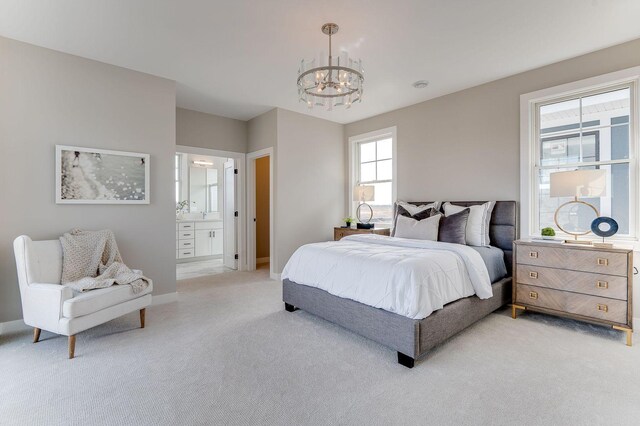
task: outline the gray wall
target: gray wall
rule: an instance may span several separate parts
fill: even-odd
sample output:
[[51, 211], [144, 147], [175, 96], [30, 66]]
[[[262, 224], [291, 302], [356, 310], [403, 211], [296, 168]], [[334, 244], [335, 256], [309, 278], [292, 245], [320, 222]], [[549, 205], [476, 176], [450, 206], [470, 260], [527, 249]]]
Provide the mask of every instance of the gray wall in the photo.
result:
[[343, 125], [282, 109], [276, 108], [249, 121], [248, 140], [248, 151], [252, 152], [270, 147], [274, 147], [274, 227], [273, 231], [275, 247], [271, 254], [276, 274], [281, 272], [289, 258], [297, 248], [306, 243], [331, 240], [334, 226], [340, 223], [344, 211], [345, 163]]
[[[640, 65], [640, 39], [516, 75], [354, 123], [345, 125], [345, 141], [351, 136], [397, 125], [398, 198], [409, 200], [520, 200], [519, 182], [520, 178], [519, 157], [520, 119], [519, 115], [520, 95], [539, 90]], [[640, 311], [640, 284], [637, 276], [634, 280], [634, 309], [636, 317]], [[635, 256], [637, 267], [640, 253], [636, 251]]]
[[[20, 319], [21, 311], [12, 242], [19, 234], [26, 234], [37, 240], [55, 238], [74, 227], [89, 229], [111, 228], [115, 233], [124, 259], [130, 266], [141, 268], [154, 282], [154, 295], [175, 292], [175, 226], [173, 186], [173, 155], [175, 151], [175, 84], [171, 81], [0, 37], [0, 181], [1, 218], [0, 243], [0, 322]], [[151, 157], [151, 204], [134, 206], [98, 205], [56, 205], [54, 194], [54, 158], [56, 144], [64, 144], [149, 153]]]
[[306, 243], [333, 240], [333, 227], [341, 222], [345, 209], [344, 198], [345, 178], [345, 157], [343, 142], [343, 125], [278, 108], [277, 135], [277, 162], [276, 177], [278, 198], [275, 204], [276, 252], [276, 271], [281, 272], [289, 258], [298, 247]]
[[267, 112], [248, 121], [248, 133], [247, 152], [253, 152], [271, 147], [276, 147], [277, 143], [277, 107]]
[[345, 138], [390, 126], [397, 126], [398, 198], [418, 200], [451, 199], [476, 199], [519, 200], [519, 98], [522, 94], [618, 70], [640, 65], [640, 39], [627, 43], [509, 77], [425, 102], [345, 125]]
[[181, 108], [176, 108], [176, 144], [180, 145], [221, 150], [233, 152], [247, 153], [247, 133], [248, 123], [244, 121], [228, 118]]

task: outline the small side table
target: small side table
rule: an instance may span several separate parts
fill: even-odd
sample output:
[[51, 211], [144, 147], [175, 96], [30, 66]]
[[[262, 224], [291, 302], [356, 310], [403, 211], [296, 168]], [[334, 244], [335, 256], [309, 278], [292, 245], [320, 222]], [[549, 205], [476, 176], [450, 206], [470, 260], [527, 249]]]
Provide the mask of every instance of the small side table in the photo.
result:
[[338, 227], [334, 227], [334, 240], [337, 241], [346, 236], [357, 234], [374, 234], [381, 235], [390, 236], [390, 228], [380, 228], [364, 229], [350, 228]]

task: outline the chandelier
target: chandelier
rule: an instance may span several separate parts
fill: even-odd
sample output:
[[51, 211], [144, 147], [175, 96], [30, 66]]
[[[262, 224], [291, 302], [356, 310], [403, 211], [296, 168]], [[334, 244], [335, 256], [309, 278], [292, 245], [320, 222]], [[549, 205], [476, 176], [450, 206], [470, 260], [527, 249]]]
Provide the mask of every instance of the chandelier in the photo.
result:
[[339, 26], [333, 22], [322, 25], [322, 32], [329, 36], [329, 54], [328, 58], [321, 53], [318, 57], [311, 60], [301, 60], [297, 81], [299, 100], [306, 103], [309, 108], [316, 106], [332, 110], [334, 106], [344, 106], [349, 109], [353, 102], [361, 102], [364, 78], [361, 60], [354, 60], [348, 57], [347, 52], [342, 51], [338, 57], [332, 57], [332, 36], [338, 32]]

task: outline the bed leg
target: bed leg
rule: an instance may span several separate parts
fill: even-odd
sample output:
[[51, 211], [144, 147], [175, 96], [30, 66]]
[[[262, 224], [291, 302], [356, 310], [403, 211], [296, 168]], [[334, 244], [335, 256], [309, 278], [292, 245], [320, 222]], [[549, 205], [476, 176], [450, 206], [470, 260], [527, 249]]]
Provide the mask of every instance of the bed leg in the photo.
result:
[[398, 362], [400, 364], [408, 368], [414, 368], [415, 359], [407, 355], [397, 352]]
[[293, 312], [298, 309], [292, 305], [287, 303], [285, 303], [285, 310], [288, 312]]

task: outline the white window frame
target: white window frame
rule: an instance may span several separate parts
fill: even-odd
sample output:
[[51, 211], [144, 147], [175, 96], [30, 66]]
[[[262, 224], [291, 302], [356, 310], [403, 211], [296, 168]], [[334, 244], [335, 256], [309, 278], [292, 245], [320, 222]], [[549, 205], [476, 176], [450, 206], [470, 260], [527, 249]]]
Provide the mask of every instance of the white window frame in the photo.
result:
[[[391, 138], [392, 142], [392, 203], [395, 202], [397, 194], [397, 130], [396, 126], [390, 127], [362, 134], [352, 136], [348, 138], [349, 152], [349, 181], [347, 205], [348, 207], [347, 216], [354, 217], [357, 208], [353, 198], [354, 187], [358, 182], [358, 178], [360, 163], [358, 147], [359, 144], [387, 138]], [[392, 225], [389, 223], [384, 223], [384, 225]], [[386, 180], [376, 182], [388, 182]]]
[[[629, 120], [630, 130], [629, 164], [630, 182], [630, 216], [629, 220], [630, 230], [630, 237], [615, 236], [607, 240], [626, 242], [633, 242], [636, 248], [640, 247], [638, 243], [638, 231], [640, 230], [637, 192], [640, 187], [638, 180], [639, 125], [640, 85], [640, 67], [631, 68], [541, 90], [521, 95], [520, 100], [520, 232], [522, 238], [528, 238], [537, 237], [538, 221], [538, 171], [539, 143], [536, 126], [538, 106], [578, 96], [584, 96], [592, 92], [618, 88], [622, 85], [631, 85], [630, 114]], [[585, 239], [591, 238], [596, 239], [595, 235], [589, 234]]]
[[[175, 203], [177, 204], [181, 201], [182, 191], [182, 159], [181, 154], [175, 152], [174, 161], [174, 176], [177, 170], [178, 177], [175, 180], [174, 186], [178, 183], [178, 192], [174, 195], [178, 201]], [[177, 167], [175, 164], [177, 160]]]

